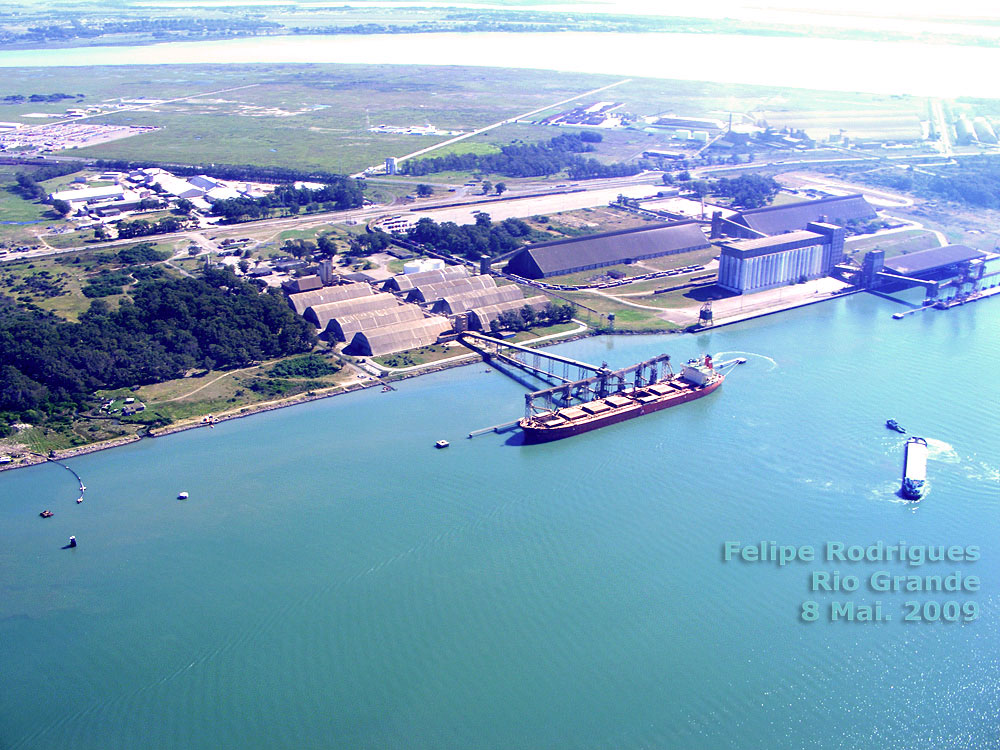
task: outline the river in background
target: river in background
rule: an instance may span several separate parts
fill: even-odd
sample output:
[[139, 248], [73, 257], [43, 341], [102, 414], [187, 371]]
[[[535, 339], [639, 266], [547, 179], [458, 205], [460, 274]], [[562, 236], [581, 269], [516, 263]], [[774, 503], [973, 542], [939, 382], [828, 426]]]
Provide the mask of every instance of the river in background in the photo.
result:
[[133, 65], [140, 64], [209, 64], [314, 63], [484, 66], [568, 71], [586, 73], [814, 89], [947, 97], [970, 96], [1000, 99], [1000, 78], [993, 72], [1000, 67], [1000, 47], [941, 45], [910, 42], [877, 42], [799, 37], [702, 34], [562, 32], [558, 33], [459, 33], [383, 35], [283, 36], [214, 41], [178, 42], [151, 45], [0, 51], [0, 67]]
[[[747, 358], [719, 391], [697, 402], [552, 444], [522, 447], [503, 434], [464, 439], [474, 429], [518, 417], [525, 389], [479, 364], [402, 382], [397, 392], [351, 394], [70, 460], [89, 488], [80, 506], [73, 477], [54, 464], [0, 474], [0, 664], [0, 746], [12, 750], [54, 748], [574, 748], [995, 748], [1000, 717], [1000, 634], [998, 596], [1000, 481], [1000, 304], [994, 300], [892, 320], [898, 305], [862, 294], [697, 335], [590, 338], [557, 347], [569, 356], [620, 367], [666, 350], [678, 361], [706, 352]], [[970, 624], [903, 624], [901, 602], [923, 595], [858, 593], [839, 597], [859, 603], [879, 598], [894, 621], [879, 624], [801, 623], [800, 602], [835, 598], [808, 591], [808, 573], [832, 567], [865, 577], [880, 568], [925, 574], [961, 570], [984, 580], [981, 593], [931, 597], [978, 601], [983, 616]], [[910, 568], [870, 564], [724, 564], [720, 553], [725, 540], [821, 545], [828, 540], [982, 546], [981, 561]], [[931, 442], [930, 494], [917, 506], [897, 498], [904, 437], [884, 429], [888, 416]], [[59, 549], [73, 533], [81, 542], [75, 550]]]

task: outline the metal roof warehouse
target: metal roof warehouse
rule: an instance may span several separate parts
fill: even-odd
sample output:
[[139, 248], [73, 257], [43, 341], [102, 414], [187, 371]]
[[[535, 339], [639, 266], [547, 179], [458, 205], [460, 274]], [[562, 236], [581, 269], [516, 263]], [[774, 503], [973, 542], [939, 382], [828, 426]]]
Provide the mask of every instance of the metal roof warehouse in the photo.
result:
[[696, 250], [711, 247], [697, 221], [685, 221], [657, 226], [611, 232], [535, 245], [523, 249], [512, 258], [505, 268], [507, 272], [527, 278], [542, 278]]

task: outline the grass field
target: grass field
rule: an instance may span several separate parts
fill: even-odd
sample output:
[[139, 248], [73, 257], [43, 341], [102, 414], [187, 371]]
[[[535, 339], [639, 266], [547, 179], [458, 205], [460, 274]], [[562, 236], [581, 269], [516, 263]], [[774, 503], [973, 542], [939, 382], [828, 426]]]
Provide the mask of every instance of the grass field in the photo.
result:
[[935, 235], [930, 231], [916, 229], [875, 236], [859, 238], [853, 241], [848, 241], [846, 251], [849, 256], [860, 262], [863, 255], [874, 248], [884, 250], [886, 258], [920, 250], [938, 247], [940, 243]]

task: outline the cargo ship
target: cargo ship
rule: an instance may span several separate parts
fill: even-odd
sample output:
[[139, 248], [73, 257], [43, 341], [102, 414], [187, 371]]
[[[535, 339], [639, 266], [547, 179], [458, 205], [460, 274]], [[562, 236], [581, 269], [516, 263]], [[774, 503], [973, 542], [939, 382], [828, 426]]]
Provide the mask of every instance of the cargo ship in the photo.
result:
[[667, 377], [642, 387], [626, 389], [605, 397], [578, 405], [564, 407], [525, 417], [518, 422], [527, 443], [532, 444], [553, 441], [572, 436], [685, 403], [708, 395], [724, 383], [725, 375], [714, 368], [711, 357], [707, 356], [702, 360], [693, 360], [687, 363], [678, 374], [671, 374]]
[[904, 463], [901, 493], [904, 498], [914, 501], [919, 501], [923, 496], [926, 490], [926, 468], [928, 452], [928, 448], [926, 440], [920, 437], [910, 437], [906, 442], [904, 452]]

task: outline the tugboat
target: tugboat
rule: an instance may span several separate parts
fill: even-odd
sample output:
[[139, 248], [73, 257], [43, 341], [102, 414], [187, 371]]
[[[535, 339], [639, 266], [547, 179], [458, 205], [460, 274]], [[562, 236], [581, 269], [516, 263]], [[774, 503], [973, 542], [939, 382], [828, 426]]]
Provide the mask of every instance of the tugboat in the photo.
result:
[[887, 428], [895, 431], [902, 434], [905, 434], [905, 429], [900, 426], [896, 420], [892, 419], [888, 419], [885, 424]]

